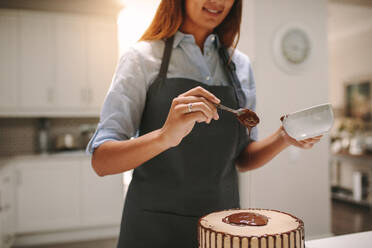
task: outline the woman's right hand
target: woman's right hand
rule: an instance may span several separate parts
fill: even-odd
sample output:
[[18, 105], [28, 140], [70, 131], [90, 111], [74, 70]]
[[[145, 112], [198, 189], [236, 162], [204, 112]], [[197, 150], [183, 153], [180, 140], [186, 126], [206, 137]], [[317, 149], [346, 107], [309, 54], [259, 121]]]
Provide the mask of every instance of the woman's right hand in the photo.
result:
[[218, 103], [221, 101], [210, 92], [199, 86], [192, 89], [184, 93], [173, 99], [167, 119], [164, 126], [160, 129], [166, 143], [171, 147], [177, 146], [182, 140], [186, 136], [191, 132], [196, 122], [200, 123], [203, 122], [210, 123], [212, 119], [218, 120], [219, 118], [216, 108], [213, 103]]

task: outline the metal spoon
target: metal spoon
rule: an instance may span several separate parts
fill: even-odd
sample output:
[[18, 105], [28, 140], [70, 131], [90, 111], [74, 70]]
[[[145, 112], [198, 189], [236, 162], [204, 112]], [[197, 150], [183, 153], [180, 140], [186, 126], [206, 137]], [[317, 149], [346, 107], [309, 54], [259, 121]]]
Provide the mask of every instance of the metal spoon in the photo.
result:
[[259, 118], [256, 114], [256, 113], [248, 109], [242, 108], [236, 109], [238, 110], [232, 109], [230, 108], [221, 104], [215, 104], [214, 102], [215, 107], [222, 110], [230, 112], [235, 114], [239, 121], [250, 130], [252, 128], [255, 126], [259, 123]]
[[214, 103], [215, 107], [220, 109], [223, 110], [233, 113], [238, 116], [244, 113], [245, 111], [246, 113], [246, 109], [242, 108], [240, 108], [237, 110], [232, 109], [219, 103], [219, 104]]

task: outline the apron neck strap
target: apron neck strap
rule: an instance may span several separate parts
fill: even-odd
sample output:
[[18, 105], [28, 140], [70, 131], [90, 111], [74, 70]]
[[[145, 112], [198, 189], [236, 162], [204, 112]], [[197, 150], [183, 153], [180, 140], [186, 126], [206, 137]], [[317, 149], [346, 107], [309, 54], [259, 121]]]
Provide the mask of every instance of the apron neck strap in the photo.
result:
[[165, 44], [165, 48], [163, 53], [163, 57], [159, 73], [158, 77], [162, 80], [162, 81], [166, 79], [169, 63], [172, 51], [174, 38], [174, 35], [166, 39]]

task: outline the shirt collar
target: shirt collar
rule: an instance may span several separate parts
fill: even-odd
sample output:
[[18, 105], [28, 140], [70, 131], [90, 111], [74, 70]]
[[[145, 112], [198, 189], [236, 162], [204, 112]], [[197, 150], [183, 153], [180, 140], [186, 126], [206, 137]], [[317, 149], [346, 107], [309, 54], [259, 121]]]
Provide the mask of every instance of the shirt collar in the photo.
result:
[[[177, 31], [175, 35], [173, 46], [173, 48], [175, 48], [179, 46], [181, 42], [188, 42], [195, 43], [195, 40], [193, 35], [191, 34], [187, 34], [180, 32], [182, 31]], [[207, 38], [204, 44], [204, 47], [208, 47], [214, 45], [216, 48], [220, 48], [221, 44], [217, 34], [211, 33]]]

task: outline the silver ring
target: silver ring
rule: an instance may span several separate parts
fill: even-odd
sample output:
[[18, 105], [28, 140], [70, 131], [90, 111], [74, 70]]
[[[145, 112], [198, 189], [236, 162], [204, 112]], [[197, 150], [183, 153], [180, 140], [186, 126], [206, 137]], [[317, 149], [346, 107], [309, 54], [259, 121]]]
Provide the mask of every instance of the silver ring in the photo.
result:
[[188, 106], [188, 113], [191, 113], [192, 111], [192, 103], [190, 103], [186, 106]]

